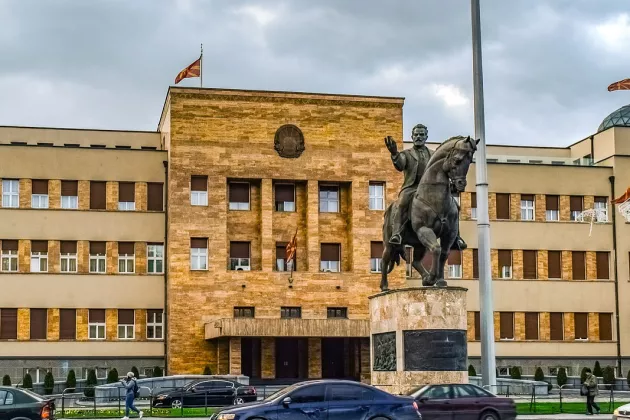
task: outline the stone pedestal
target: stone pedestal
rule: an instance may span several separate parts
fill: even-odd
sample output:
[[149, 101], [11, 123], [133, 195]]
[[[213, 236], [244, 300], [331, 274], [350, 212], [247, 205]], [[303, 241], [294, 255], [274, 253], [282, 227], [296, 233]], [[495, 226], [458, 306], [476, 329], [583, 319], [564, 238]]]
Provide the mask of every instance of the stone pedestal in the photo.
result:
[[466, 289], [458, 287], [417, 287], [386, 291], [370, 297], [371, 371], [371, 384], [393, 394], [404, 394], [422, 385], [442, 383], [468, 383], [467, 362], [467, 332]]

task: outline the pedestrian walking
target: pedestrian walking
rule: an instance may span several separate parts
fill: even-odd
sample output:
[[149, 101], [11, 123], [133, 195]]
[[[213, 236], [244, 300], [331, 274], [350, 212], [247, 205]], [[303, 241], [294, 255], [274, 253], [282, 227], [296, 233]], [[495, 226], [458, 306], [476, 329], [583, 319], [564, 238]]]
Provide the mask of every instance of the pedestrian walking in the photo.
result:
[[597, 377], [592, 374], [591, 370], [587, 368], [586, 371], [586, 379], [582, 386], [581, 393], [582, 395], [586, 396], [587, 410], [587, 415], [593, 415], [593, 408], [595, 408], [597, 414], [601, 413], [599, 405], [595, 402], [595, 398], [598, 394], [598, 384]]
[[139, 396], [139, 389], [133, 372], [128, 372], [126, 378], [120, 381], [126, 389], [125, 406], [125, 415], [122, 420], [129, 420], [130, 410], [138, 413], [140, 419], [144, 418], [143, 417], [143, 412], [137, 409], [134, 404], [134, 400]]

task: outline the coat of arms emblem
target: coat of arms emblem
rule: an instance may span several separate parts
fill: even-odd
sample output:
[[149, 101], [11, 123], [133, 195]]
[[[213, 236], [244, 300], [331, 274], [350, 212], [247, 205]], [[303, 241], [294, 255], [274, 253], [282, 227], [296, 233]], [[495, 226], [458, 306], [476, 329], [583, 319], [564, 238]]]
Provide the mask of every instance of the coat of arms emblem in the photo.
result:
[[303, 134], [299, 128], [293, 125], [290, 124], [282, 126], [276, 131], [274, 141], [274, 148], [280, 157], [287, 158], [299, 158], [305, 149], [304, 138]]

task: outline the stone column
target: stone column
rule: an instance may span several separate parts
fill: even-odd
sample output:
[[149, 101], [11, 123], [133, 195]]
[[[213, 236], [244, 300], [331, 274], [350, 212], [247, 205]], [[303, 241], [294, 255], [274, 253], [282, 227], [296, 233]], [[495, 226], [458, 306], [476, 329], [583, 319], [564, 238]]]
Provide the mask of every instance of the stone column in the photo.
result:
[[30, 340], [30, 308], [18, 308], [17, 313], [17, 339], [21, 341]]
[[229, 340], [229, 375], [242, 375], [241, 354], [241, 349], [242, 341], [240, 337], [231, 337]]
[[119, 188], [118, 182], [114, 181], [106, 181], [106, 209], [112, 211], [118, 210]]
[[369, 384], [371, 383], [371, 353], [370, 340], [368, 337], [367, 339], [361, 338], [360, 345], [360, 360], [361, 382]]
[[61, 268], [60, 265], [60, 241], [48, 240], [48, 273], [60, 273]]
[[148, 184], [145, 182], [136, 182], [134, 191], [135, 195], [134, 198], [136, 211], [147, 211], [148, 197]]
[[76, 309], [76, 337], [77, 341], [88, 341], [88, 325], [89, 309]]
[[118, 313], [117, 309], [106, 309], [106, 340], [111, 341], [118, 340]]
[[262, 271], [269, 272], [273, 270], [274, 264], [274, 253], [273, 230], [273, 187], [271, 179], [263, 179], [261, 187], [261, 247]]
[[61, 180], [48, 180], [49, 209], [57, 209], [61, 208]]
[[30, 258], [31, 250], [31, 240], [19, 240], [18, 245], [18, 272], [23, 273], [30, 273], [30, 264], [31, 256]]
[[275, 379], [276, 375], [275, 368], [275, 338], [265, 337], [261, 339], [261, 379]]
[[314, 338], [308, 338], [308, 350], [309, 364], [308, 379], [317, 379], [322, 378], [322, 342], [321, 338], [318, 337]]
[[55, 341], [59, 340], [60, 331], [59, 330], [60, 324], [59, 326], [60, 320], [60, 310], [55, 308], [49, 308], [47, 311], [47, 340], [51, 341]]
[[320, 260], [319, 226], [319, 188], [318, 181], [314, 180], [310, 180], [307, 184], [307, 237], [308, 267], [308, 271], [315, 272], [319, 272]]
[[81, 241], [77, 241], [77, 271], [81, 274], [85, 274], [89, 273], [89, 241], [79, 240]]
[[548, 250], [539, 250], [537, 253], [537, 276], [538, 280], [548, 280]]
[[19, 208], [23, 209], [26, 208], [31, 208], [32, 200], [32, 183], [31, 179], [19, 179]]
[[217, 351], [218, 368], [216, 373], [220, 375], [225, 375], [229, 374], [229, 362], [230, 362], [229, 358], [230, 344], [229, 339], [223, 338], [218, 338]]
[[521, 220], [521, 214], [520, 207], [521, 195], [512, 193], [511, 195], [510, 193], [510, 220], [514, 221]]
[[90, 207], [90, 181], [80, 180], [78, 183], [78, 210], [88, 210]]
[[135, 242], [134, 246], [135, 260], [135, 274], [147, 274], [147, 242]]
[[147, 309], [136, 309], [134, 313], [135, 325], [135, 341], [144, 341], [147, 339], [146, 335], [146, 331]]

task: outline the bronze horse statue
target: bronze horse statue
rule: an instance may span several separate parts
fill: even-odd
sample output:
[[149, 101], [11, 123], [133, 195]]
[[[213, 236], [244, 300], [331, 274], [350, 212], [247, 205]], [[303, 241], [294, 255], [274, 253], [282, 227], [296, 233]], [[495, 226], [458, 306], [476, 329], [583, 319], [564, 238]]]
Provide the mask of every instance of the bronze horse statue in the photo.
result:
[[[405, 226], [402, 245], [393, 245], [389, 241], [392, 235], [392, 223], [391, 216], [396, 202], [389, 204], [384, 216], [383, 234], [382, 277], [380, 287], [383, 291], [388, 290], [388, 275], [401, 258], [408, 263], [405, 253], [405, 244], [414, 248], [412, 267], [421, 274], [423, 286], [434, 286], [443, 287], [447, 285], [444, 279], [444, 265], [458, 234], [458, 207], [451, 194], [463, 192], [467, 184], [466, 177], [479, 141], [470, 137], [456, 136], [447, 140], [439, 146], [430, 158], [410, 205], [409, 218]], [[427, 251], [433, 254], [432, 267], [428, 272], [421, 262]]]

